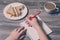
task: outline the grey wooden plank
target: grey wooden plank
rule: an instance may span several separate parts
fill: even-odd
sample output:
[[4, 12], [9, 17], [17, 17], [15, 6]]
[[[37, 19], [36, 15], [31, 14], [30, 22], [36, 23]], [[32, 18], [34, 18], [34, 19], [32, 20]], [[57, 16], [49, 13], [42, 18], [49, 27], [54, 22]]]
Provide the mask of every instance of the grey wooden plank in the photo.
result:
[[[39, 1], [35, 0], [18, 0], [16, 1], [27, 2], [36, 2], [45, 1], [43, 2], [50, 1], [60, 1], [58, 0], [37, 0]], [[17, 0], [1, 0], [4, 1], [13, 1], [13, 2]]]
[[52, 39], [53, 40], [60, 40], [60, 35], [50, 35], [50, 36]]
[[[19, 27], [19, 25], [17, 25], [19, 23], [19, 21], [17, 21], [15, 22], [15, 21], [11, 21], [5, 18], [3, 14], [3, 10], [6, 5], [13, 2], [20, 2], [25, 4], [29, 8], [29, 14], [33, 14], [36, 13], [38, 11], [41, 10], [41, 7], [43, 7], [43, 5], [46, 1], [51, 1], [57, 3], [58, 5], [60, 5], [60, 0], [39, 0], [37, 1], [37, 0], [0, 0], [0, 40], [4, 40], [9, 34], [11, 32], [11, 30], [13, 30], [14, 28]], [[49, 14], [51, 14], [45, 13], [45, 11], [44, 11], [40, 15], [41, 18], [53, 30], [53, 33], [50, 36], [52, 38], [52, 40], [60, 40], [60, 14], [59, 15], [55, 15], [55, 16]], [[27, 38], [27, 40], [30, 40]], [[9, 24], [7, 25], [7, 24]], [[15, 25], [16, 24], [16, 25]], [[26, 39], [25, 40], [26, 40]]]

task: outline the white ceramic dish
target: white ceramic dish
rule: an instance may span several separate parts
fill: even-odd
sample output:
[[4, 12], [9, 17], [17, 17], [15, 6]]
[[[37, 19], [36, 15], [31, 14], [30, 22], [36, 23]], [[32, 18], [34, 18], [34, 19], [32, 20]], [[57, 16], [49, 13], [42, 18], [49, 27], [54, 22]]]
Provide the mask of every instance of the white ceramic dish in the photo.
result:
[[[24, 18], [27, 14], [28, 11], [27, 8], [24, 4], [17, 2], [9, 4], [4, 8], [3, 12], [5, 17], [12, 20], [16, 20]], [[7, 11], [10, 6], [14, 7], [19, 6], [21, 5], [24, 5], [25, 9], [24, 7], [24, 10], [22, 10], [22, 16], [16, 17], [12, 17], [8, 16], [6, 11]]]

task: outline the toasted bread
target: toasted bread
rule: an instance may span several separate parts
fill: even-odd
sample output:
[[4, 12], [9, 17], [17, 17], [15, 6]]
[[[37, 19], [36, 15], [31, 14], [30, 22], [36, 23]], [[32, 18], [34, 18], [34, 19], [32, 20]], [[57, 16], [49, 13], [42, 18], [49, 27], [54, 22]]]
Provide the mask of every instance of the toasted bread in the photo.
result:
[[22, 12], [21, 12], [23, 8], [24, 10], [24, 6], [22, 5], [15, 7], [10, 6], [7, 11], [7, 15], [11, 16], [9, 17], [15, 16], [13, 17], [20, 16], [21, 16]]
[[7, 11], [7, 15], [8, 14], [11, 16], [15, 16], [15, 14], [12, 7], [10, 6]]

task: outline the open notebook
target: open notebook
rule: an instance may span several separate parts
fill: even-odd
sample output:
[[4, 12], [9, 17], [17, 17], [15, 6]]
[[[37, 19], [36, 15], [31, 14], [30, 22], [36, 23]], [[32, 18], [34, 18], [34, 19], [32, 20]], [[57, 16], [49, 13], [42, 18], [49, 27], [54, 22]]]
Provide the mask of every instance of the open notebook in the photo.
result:
[[[25, 21], [21, 23], [20, 22], [20, 26], [27, 26], [25, 27], [27, 30], [27, 37], [28, 35], [30, 39], [33, 40], [39, 40], [39, 36], [37, 31], [34, 29], [36, 28], [30, 27], [25, 23]], [[42, 27], [42, 28], [47, 35], [51, 33], [52, 31], [41, 19], [38, 15], [37, 18], [39, 23]]]

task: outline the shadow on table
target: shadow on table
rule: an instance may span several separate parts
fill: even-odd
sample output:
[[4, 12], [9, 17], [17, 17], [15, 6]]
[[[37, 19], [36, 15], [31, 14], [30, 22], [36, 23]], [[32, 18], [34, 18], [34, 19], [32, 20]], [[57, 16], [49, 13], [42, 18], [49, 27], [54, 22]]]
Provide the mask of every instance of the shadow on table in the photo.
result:
[[43, 26], [42, 21], [41, 21], [37, 19], [38, 22], [42, 29], [48, 38], [48, 40], [52, 40], [53, 39], [49, 36], [51, 33], [47, 35], [43, 28], [42, 28]]

